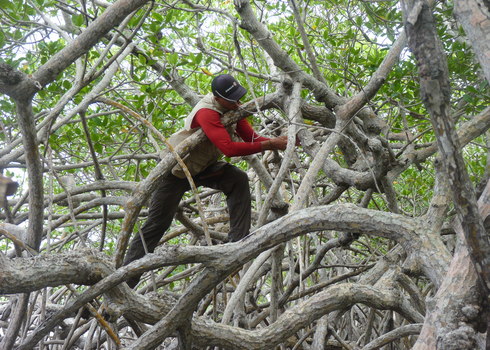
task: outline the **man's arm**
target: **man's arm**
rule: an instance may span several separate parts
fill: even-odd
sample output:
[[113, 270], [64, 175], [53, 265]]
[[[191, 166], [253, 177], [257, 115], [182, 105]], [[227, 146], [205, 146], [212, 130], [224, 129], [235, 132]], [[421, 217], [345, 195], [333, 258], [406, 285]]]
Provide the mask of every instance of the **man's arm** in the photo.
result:
[[[282, 142], [279, 138], [269, 139], [258, 136], [253, 130], [246, 120], [243, 121], [248, 125], [248, 130], [246, 125], [242, 123], [240, 127], [241, 130], [239, 135], [248, 139], [248, 142], [234, 142], [231, 138], [228, 132], [221, 122], [220, 115], [218, 112], [208, 109], [201, 109], [196, 115], [193, 120], [192, 127], [201, 127], [206, 135], [212, 143], [216, 145], [221, 152], [228, 157], [248, 155], [261, 152], [267, 149], [284, 149], [287, 142]], [[256, 136], [260, 137], [254, 139]]]
[[269, 138], [264, 137], [257, 134], [252, 127], [249, 122], [245, 119], [242, 119], [236, 123], [236, 131], [240, 138], [246, 142], [263, 142], [269, 140]]

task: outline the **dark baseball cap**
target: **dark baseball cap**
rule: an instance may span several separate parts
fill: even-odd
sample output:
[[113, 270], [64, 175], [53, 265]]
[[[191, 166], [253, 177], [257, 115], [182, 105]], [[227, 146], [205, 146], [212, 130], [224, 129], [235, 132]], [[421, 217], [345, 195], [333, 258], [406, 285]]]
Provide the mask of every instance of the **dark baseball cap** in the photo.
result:
[[218, 76], [214, 78], [211, 85], [212, 91], [215, 96], [221, 97], [227, 100], [234, 102], [238, 101], [241, 98], [248, 92], [235, 78], [228, 74], [224, 74]]

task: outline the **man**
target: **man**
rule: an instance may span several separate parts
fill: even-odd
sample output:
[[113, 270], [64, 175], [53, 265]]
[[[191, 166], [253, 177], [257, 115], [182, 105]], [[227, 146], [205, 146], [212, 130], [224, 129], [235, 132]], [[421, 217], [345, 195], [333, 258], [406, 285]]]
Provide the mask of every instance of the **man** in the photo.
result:
[[[221, 118], [226, 112], [240, 108], [240, 99], [248, 92], [231, 75], [226, 74], [215, 77], [211, 85], [212, 93], [205, 96], [193, 109], [186, 119], [184, 129], [170, 137], [169, 142], [175, 146], [201, 127], [208, 138], [186, 157], [184, 161], [196, 185], [221, 190], [226, 196], [230, 219], [230, 230], [228, 234], [228, 240], [232, 242], [238, 241], [249, 234], [251, 223], [251, 198], [247, 175], [244, 171], [226, 162], [218, 161], [219, 157], [223, 154], [229, 157], [247, 155], [261, 152], [265, 150], [284, 150], [287, 145], [287, 136], [268, 138], [257, 135], [246, 119], [239, 120], [232, 128], [225, 128], [221, 122]], [[141, 230], [148, 252], [153, 252], [162, 236], [169, 227], [178, 208], [179, 202], [186, 191], [191, 188], [182, 168], [178, 165], [173, 168], [171, 173], [163, 178], [151, 199], [148, 218]], [[132, 241], [124, 261], [124, 266], [146, 254], [140, 235], [136, 235]], [[138, 283], [140, 275], [127, 281], [128, 285], [132, 288]], [[236, 134], [243, 140], [235, 141]]]

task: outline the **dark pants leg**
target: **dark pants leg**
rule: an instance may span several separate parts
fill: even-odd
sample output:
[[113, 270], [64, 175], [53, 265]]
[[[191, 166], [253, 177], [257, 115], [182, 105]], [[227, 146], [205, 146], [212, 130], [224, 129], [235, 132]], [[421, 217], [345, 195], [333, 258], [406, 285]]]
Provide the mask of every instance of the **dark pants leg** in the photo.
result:
[[[152, 196], [150, 201], [149, 212], [147, 219], [141, 230], [141, 234], [136, 234], [131, 242], [127, 253], [125, 257], [123, 265], [125, 265], [144, 256], [145, 252], [141, 236], [143, 236], [148, 252], [153, 252], [165, 232], [170, 226], [178, 207], [180, 201], [183, 195], [190, 187], [187, 179], [181, 179], [170, 174], [161, 180], [161, 182]], [[132, 288], [139, 282], [140, 275], [127, 280], [127, 284]]]
[[[218, 162], [194, 177], [195, 186], [204, 186], [220, 190], [226, 195], [228, 208], [230, 216], [230, 231], [228, 236], [230, 241], [237, 241], [249, 234], [251, 222], [251, 198], [247, 174], [234, 166], [224, 162]], [[153, 252], [165, 232], [170, 226], [183, 194], [191, 187], [186, 179], [181, 179], [170, 174], [164, 178], [151, 198], [148, 218], [140, 231], [149, 252]], [[136, 234], [132, 240], [124, 261], [123, 266], [131, 262], [144, 256], [145, 252], [140, 234]], [[137, 276], [127, 280], [127, 284], [132, 288], [137, 284], [141, 276]]]
[[[226, 196], [230, 219], [230, 230], [228, 236], [229, 241], [238, 241], [249, 234], [251, 222], [251, 197], [247, 174], [238, 168], [228, 163], [220, 162], [210, 167], [196, 177], [196, 185], [201, 185], [222, 191]], [[215, 170], [217, 167], [219, 170]]]

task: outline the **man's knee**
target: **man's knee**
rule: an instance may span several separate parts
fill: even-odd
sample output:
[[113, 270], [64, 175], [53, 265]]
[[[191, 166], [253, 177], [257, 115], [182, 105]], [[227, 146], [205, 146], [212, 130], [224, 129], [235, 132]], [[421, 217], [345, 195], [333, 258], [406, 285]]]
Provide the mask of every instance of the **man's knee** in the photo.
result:
[[230, 175], [231, 179], [230, 184], [230, 190], [237, 195], [241, 197], [241, 199], [246, 201], [249, 200], [250, 195], [249, 180], [247, 173], [241, 169], [235, 168], [234, 172]]
[[236, 174], [237, 180], [240, 183], [248, 186], [249, 179], [247, 173], [244, 171], [240, 169], [238, 169], [237, 176]]
[[249, 181], [247, 173], [237, 167], [230, 164], [229, 166], [228, 175], [230, 179], [234, 180], [234, 182], [242, 184], [246, 184], [248, 187], [248, 181]]

